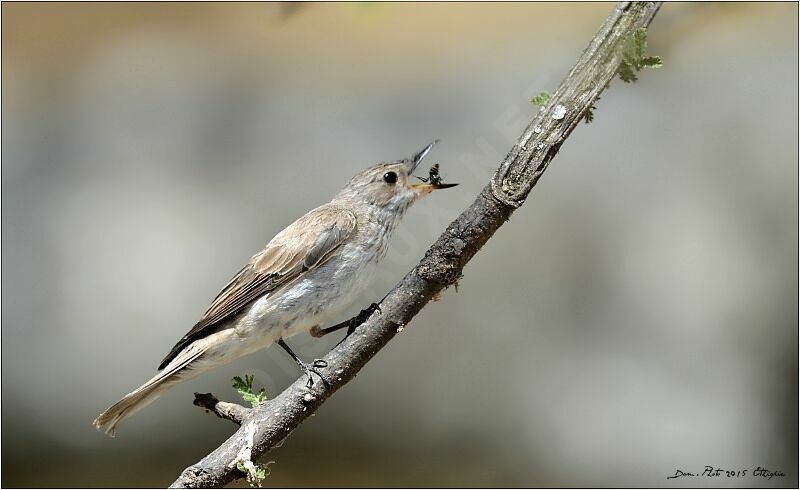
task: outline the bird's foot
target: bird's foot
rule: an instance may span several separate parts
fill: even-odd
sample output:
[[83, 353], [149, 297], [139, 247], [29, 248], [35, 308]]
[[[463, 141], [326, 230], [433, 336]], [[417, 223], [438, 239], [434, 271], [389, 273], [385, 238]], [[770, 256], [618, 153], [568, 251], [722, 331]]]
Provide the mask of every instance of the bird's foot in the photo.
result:
[[350, 324], [348, 327], [347, 333], [348, 337], [356, 328], [362, 324], [376, 311], [381, 312], [380, 305], [376, 303], [372, 303], [371, 305], [361, 311]]
[[309, 390], [313, 385], [313, 378], [312, 374], [316, 374], [321, 380], [327, 388], [329, 385], [322, 374], [319, 370], [328, 366], [328, 362], [322, 359], [315, 359], [310, 363], [306, 363], [297, 356], [285, 342], [281, 337], [277, 342], [292, 358], [298, 365], [308, 378], [306, 385]]
[[321, 328], [317, 325], [311, 328], [309, 332], [311, 336], [318, 338], [342, 329], [347, 327], [347, 334], [345, 338], [351, 334], [356, 328], [362, 324], [376, 311], [381, 312], [380, 304], [372, 303], [370, 306], [362, 310], [359, 314], [352, 318], [331, 327]]
[[304, 372], [308, 378], [305, 386], [310, 389], [314, 383], [312, 374], [316, 374], [327, 388], [328, 384], [322, 373], [318, 370], [328, 367], [327, 361], [320, 359], [314, 359], [311, 363], [307, 363], [300, 361], [298, 363], [300, 367]]

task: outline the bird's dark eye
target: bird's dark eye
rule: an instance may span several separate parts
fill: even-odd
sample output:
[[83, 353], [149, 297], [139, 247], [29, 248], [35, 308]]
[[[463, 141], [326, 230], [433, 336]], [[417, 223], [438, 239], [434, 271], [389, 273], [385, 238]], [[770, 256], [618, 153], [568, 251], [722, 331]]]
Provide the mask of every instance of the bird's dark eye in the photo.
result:
[[397, 174], [394, 172], [386, 172], [383, 177], [384, 181], [390, 184], [395, 184], [397, 181]]

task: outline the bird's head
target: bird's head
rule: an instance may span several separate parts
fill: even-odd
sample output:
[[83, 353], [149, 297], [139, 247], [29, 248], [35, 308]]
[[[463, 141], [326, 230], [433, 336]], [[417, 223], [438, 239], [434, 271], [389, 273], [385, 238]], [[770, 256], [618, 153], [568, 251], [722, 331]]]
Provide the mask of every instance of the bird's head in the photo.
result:
[[395, 210], [401, 213], [411, 205], [417, 199], [435, 190], [452, 187], [458, 184], [443, 184], [438, 181], [414, 182], [412, 174], [420, 163], [439, 140], [435, 140], [420, 151], [408, 158], [374, 165], [360, 172], [353, 177], [336, 198], [377, 206], [389, 210]]

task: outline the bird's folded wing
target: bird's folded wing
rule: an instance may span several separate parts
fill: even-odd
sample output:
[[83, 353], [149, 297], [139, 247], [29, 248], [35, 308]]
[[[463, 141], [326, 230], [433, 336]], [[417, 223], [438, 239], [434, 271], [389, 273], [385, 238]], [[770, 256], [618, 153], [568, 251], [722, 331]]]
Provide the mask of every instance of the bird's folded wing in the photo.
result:
[[263, 295], [300, 278], [307, 272], [323, 264], [356, 230], [356, 217], [350, 212], [340, 207], [325, 205], [311, 211], [290, 225], [272, 239], [263, 250], [252, 257], [248, 264], [239, 271], [217, 296], [201, 319], [173, 348], [158, 368], [162, 369], [187, 345], [218, 330], [220, 323], [239, 313], [248, 305]]

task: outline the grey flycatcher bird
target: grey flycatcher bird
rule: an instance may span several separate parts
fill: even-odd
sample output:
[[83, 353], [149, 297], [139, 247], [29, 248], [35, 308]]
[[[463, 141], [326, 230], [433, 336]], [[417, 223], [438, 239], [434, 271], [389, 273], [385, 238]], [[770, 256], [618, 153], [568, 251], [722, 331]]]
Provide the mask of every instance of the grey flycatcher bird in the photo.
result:
[[[308, 376], [309, 385], [313, 384], [312, 373], [322, 376], [318, 370], [327, 366], [321, 359], [306, 364], [297, 357], [282, 339], [310, 330], [313, 336], [320, 336], [350, 324], [346, 322], [324, 329], [319, 328], [351, 303], [364, 288], [377, 264], [384, 256], [392, 233], [411, 204], [434, 189], [451, 187], [456, 184], [443, 184], [438, 178], [411, 184], [412, 173], [437, 141], [435, 141], [410, 158], [374, 165], [356, 174], [331, 201], [307, 213], [279, 233], [239, 271], [221, 291], [200, 320], [167, 354], [154, 377], [107, 409], [94, 420], [94, 426], [113, 436], [120, 423], [153, 401], [169, 388], [180, 382], [264, 348], [276, 342], [290, 354]], [[378, 307], [374, 305], [363, 312], [368, 316]]]

